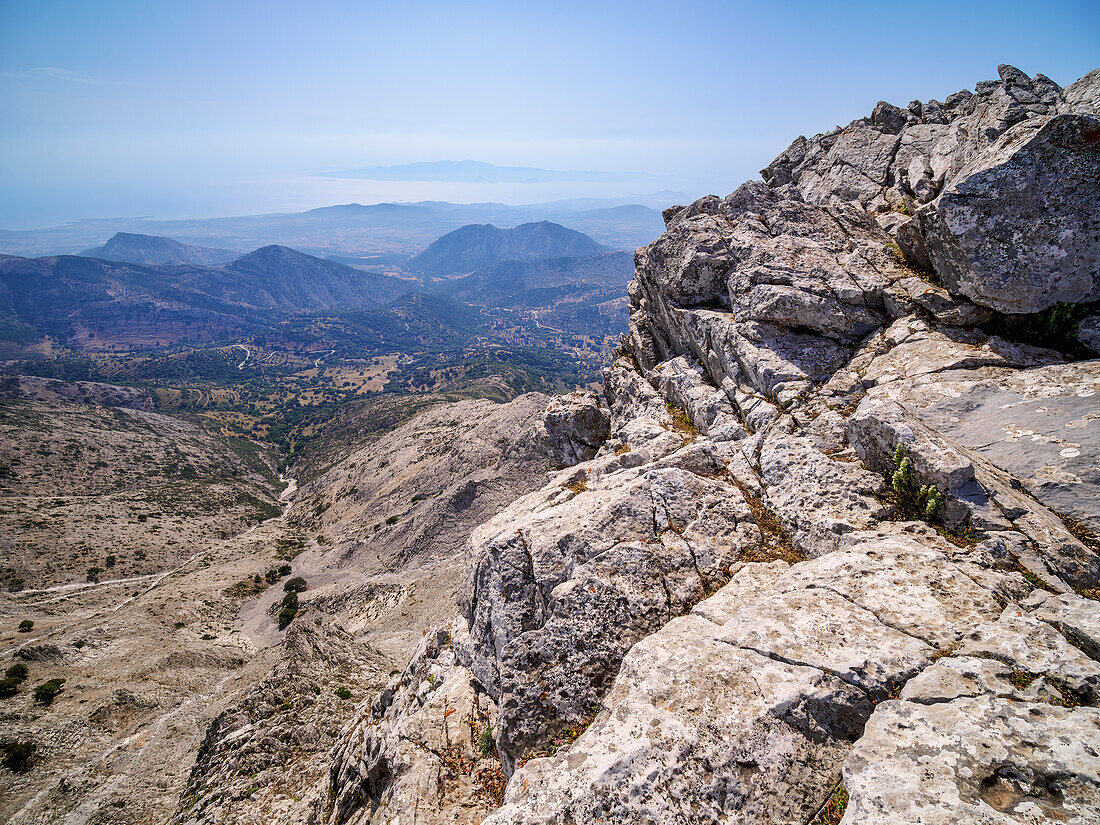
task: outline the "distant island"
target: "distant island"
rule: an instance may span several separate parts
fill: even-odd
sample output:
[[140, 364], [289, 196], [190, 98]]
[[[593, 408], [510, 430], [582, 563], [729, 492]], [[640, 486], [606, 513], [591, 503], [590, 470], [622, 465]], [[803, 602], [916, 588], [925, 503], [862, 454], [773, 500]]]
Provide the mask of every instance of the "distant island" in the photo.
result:
[[565, 171], [516, 166], [501, 166], [473, 160], [454, 161], [442, 160], [431, 162], [417, 162], [397, 165], [360, 168], [324, 173], [324, 177], [382, 181], [404, 181], [482, 183], [518, 183], [579, 182], [604, 183], [638, 179], [645, 176], [593, 171]]

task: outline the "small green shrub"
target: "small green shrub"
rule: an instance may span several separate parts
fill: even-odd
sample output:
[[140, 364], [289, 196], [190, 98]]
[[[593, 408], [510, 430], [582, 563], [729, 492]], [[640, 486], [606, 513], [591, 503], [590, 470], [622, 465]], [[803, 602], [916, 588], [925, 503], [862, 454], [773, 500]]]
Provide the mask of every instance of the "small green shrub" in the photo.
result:
[[849, 795], [843, 785], [837, 785], [829, 799], [813, 820], [811, 825], [838, 825], [845, 814], [849, 799]]
[[279, 577], [284, 577], [289, 575], [292, 571], [291, 565], [285, 564], [279, 567], [277, 572]]
[[33, 768], [33, 759], [37, 748], [34, 743], [23, 741], [5, 742], [0, 748], [3, 752], [3, 763], [5, 768], [15, 773], [25, 773]]
[[66, 680], [63, 678], [55, 678], [36, 686], [33, 690], [33, 695], [35, 702], [44, 706], [50, 706], [58, 694], [62, 692], [62, 686]]
[[338, 698], [342, 700], [347, 700], [351, 698], [353, 694], [351, 690], [343, 686], [339, 686], [334, 690], [334, 694]]
[[1052, 348], [1074, 359], [1090, 358], [1095, 356], [1078, 340], [1078, 325], [1081, 320], [1100, 309], [1100, 302], [1074, 303], [1061, 302], [1039, 312], [1027, 315], [996, 315], [991, 319], [981, 324], [982, 330], [988, 334], [1036, 346]]
[[282, 606], [292, 608], [297, 611], [298, 607], [298, 592], [292, 590], [285, 594], [282, 600]]
[[301, 592], [307, 590], [307, 585], [305, 579], [299, 576], [297, 576], [284, 583], [283, 589], [287, 592]]
[[898, 508], [902, 516], [922, 518], [927, 521], [933, 519], [944, 505], [945, 499], [943, 494], [935, 485], [929, 484], [918, 487], [913, 483], [910, 459], [904, 455], [904, 447], [898, 443], [894, 455], [894, 469], [889, 478], [891, 487], [897, 498]]
[[492, 728], [490, 723], [479, 735], [478, 744], [481, 755], [486, 758], [490, 758], [496, 755], [496, 751]]
[[280, 630], [285, 629], [295, 617], [298, 611], [296, 607], [283, 607], [278, 614], [277, 621]]
[[387, 518], [384, 522], [388, 525], [392, 525], [398, 523], [399, 517], [395, 515]]
[[6, 698], [16, 694], [18, 691], [18, 687], [21, 681], [8, 677], [0, 679], [0, 698]]
[[30, 632], [34, 625], [34, 621], [27, 619], [23, 619], [20, 623], [18, 627], [18, 632]]
[[25, 681], [30, 673], [25, 663], [19, 662], [8, 667], [5, 673], [5, 678], [13, 679], [19, 682]]

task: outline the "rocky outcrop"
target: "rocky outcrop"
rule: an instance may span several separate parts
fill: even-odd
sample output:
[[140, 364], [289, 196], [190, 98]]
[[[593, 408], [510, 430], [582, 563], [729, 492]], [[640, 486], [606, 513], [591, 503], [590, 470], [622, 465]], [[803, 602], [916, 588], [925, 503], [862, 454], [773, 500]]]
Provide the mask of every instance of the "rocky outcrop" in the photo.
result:
[[[368, 688], [380, 682], [385, 662], [375, 649], [359, 643], [339, 627], [323, 622], [316, 617], [292, 622], [284, 640], [282, 654], [271, 673], [209, 724], [173, 823], [261, 822], [264, 818], [260, 811], [276, 811], [282, 816], [303, 811], [293, 803], [310, 792], [324, 774], [322, 757], [339, 740], [339, 707], [345, 703], [340, 691]], [[242, 802], [248, 799], [250, 811]]]
[[561, 465], [571, 465], [592, 458], [609, 435], [610, 418], [606, 408], [601, 405], [600, 399], [594, 392], [578, 390], [568, 395], [552, 398], [541, 420], [536, 423], [535, 436], [538, 447], [555, 463]]
[[25, 375], [0, 376], [0, 397], [30, 399], [49, 402], [66, 402], [135, 409], [151, 413], [155, 408], [154, 398], [148, 391], [96, 382], [68, 381]]
[[946, 554], [912, 538], [857, 537], [848, 549], [784, 569], [785, 565], [749, 565], [712, 599], [633, 647], [606, 700], [606, 712], [562, 755], [529, 763], [511, 781], [505, 805], [488, 823], [720, 821], [739, 823], [805, 821], [835, 784], [834, 767], [861, 734], [877, 703], [932, 661], [936, 649], [956, 643], [962, 630], [998, 614], [997, 598], [955, 568]]
[[[666, 234], [637, 252], [629, 334], [605, 376], [607, 438], [595, 452], [573, 420], [601, 408], [587, 395], [554, 402], [539, 437], [556, 448], [566, 468], [472, 532], [454, 663], [440, 690], [484, 696], [507, 789], [487, 823], [808, 823], [827, 805], [844, 809], [843, 823], [1093, 821], [1100, 802], [1096, 756], [1100, 558], [1098, 478], [1100, 361], [1079, 359], [1090, 341], [1100, 239], [1088, 209], [1098, 191], [1095, 140], [1097, 72], [1064, 91], [1048, 79], [1001, 66], [1001, 79], [938, 102], [877, 106], [871, 116], [827, 135], [799, 139], [755, 181], [728, 195], [665, 210]], [[423, 768], [387, 755], [385, 779], [334, 773], [336, 797], [419, 781]], [[372, 741], [389, 741], [429, 705], [405, 704], [380, 717]], [[419, 795], [431, 817], [445, 808]]]
[[479, 823], [498, 803], [503, 787], [503, 774], [491, 746], [492, 723], [497, 707], [477, 688], [469, 671], [459, 662], [467, 639], [460, 622], [426, 635], [404, 671], [392, 680], [375, 703], [363, 705], [343, 733], [332, 764], [331, 787], [341, 789], [329, 805], [318, 806], [329, 822], [357, 825], [368, 823]]
[[856, 201], [896, 235], [909, 258], [933, 269], [953, 293], [1004, 313], [1032, 313], [1062, 302], [1096, 301], [1100, 296], [1100, 233], [1093, 208], [1100, 176], [1100, 108], [1097, 104], [1100, 79], [1095, 71], [1064, 91], [1043, 74], [1032, 78], [1012, 66], [1000, 66], [1000, 82], [980, 83], [974, 93], [965, 91], [949, 96], [945, 102], [912, 103], [905, 110], [880, 102], [871, 117], [813, 139], [800, 138], [761, 174], [773, 188], [789, 184], [808, 202]]

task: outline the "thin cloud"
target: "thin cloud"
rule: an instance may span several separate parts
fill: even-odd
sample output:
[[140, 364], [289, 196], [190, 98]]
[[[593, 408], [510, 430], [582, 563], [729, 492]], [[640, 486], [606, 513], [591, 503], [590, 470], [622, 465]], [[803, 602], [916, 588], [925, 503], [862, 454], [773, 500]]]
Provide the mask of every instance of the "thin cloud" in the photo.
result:
[[93, 78], [87, 77], [66, 69], [57, 67], [34, 67], [0, 72], [0, 82], [9, 83], [29, 82], [45, 80], [50, 81], [57, 81], [89, 85], [101, 85], [101, 81]]

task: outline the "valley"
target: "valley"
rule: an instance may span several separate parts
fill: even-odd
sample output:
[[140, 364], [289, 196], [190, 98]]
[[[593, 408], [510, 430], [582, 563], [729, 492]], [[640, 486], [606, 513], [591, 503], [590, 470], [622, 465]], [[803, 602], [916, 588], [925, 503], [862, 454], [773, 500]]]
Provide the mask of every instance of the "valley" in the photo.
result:
[[257, 440], [292, 456], [337, 407], [376, 395], [509, 398], [527, 391], [553, 392], [593, 384], [626, 325], [625, 285], [633, 266], [628, 253], [609, 251], [579, 233], [545, 222], [521, 227], [523, 243], [487, 245], [483, 236], [509, 237], [493, 227], [473, 226], [440, 239], [425, 251], [447, 277], [417, 271], [409, 264], [347, 265], [272, 245], [219, 265], [195, 263], [221, 252], [139, 235], [118, 235], [103, 247], [117, 260], [105, 261], [85, 255], [33, 259], [0, 257], [0, 348], [7, 356], [5, 372], [69, 381], [106, 382], [145, 392], [158, 409], [197, 417], [222, 435]]

